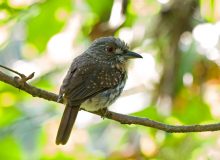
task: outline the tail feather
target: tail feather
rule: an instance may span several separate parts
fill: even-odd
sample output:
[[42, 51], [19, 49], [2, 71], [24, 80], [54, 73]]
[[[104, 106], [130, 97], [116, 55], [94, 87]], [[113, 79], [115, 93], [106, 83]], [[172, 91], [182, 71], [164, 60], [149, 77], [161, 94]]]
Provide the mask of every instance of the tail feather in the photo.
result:
[[66, 143], [68, 140], [73, 126], [77, 116], [80, 106], [71, 106], [71, 107], [67, 105], [65, 108], [60, 124], [57, 135], [56, 139], [56, 143], [57, 145], [62, 144], [62, 145], [66, 144]]

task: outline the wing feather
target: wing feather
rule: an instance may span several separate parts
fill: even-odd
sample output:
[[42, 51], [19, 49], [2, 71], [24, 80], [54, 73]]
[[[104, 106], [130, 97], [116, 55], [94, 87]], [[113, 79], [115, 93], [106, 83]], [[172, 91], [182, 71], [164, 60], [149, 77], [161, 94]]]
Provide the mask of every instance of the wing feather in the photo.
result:
[[60, 95], [64, 94], [67, 101], [73, 105], [79, 105], [85, 101], [86, 100], [104, 91], [115, 87], [122, 81], [123, 77], [121, 73], [118, 69], [109, 69], [109, 68], [108, 64], [102, 64], [101, 65], [93, 62], [95, 61], [91, 61], [91, 63], [81, 63], [80, 60], [82, 59], [76, 59], [72, 64], [64, 80], [60, 90]]

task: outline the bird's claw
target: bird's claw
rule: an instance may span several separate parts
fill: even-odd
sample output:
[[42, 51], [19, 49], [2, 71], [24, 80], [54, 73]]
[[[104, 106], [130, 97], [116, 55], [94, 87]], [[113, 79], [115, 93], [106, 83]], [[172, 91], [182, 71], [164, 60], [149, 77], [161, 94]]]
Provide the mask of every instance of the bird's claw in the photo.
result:
[[63, 95], [59, 95], [57, 101], [58, 102], [62, 102], [63, 100]]
[[101, 114], [101, 118], [105, 119], [104, 118], [108, 115], [108, 109], [106, 108], [102, 108], [104, 109], [100, 109]]

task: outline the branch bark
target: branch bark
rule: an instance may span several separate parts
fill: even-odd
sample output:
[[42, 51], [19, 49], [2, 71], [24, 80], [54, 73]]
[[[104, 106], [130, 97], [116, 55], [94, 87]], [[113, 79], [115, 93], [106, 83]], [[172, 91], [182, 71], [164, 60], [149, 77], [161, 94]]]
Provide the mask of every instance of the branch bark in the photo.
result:
[[[122, 124], [131, 124], [140, 125], [157, 129], [172, 133], [197, 132], [213, 131], [217, 131], [220, 130], [220, 123], [201, 125], [173, 125], [166, 124], [159, 122], [146, 118], [120, 114], [121, 113], [117, 113], [110, 111], [109, 110], [105, 117], [106, 118], [119, 122]], [[19, 83], [20, 81], [17, 80], [18, 77], [13, 77], [6, 74], [0, 71], [0, 81], [1, 81], [14, 87], [24, 91], [28, 93], [34, 97], [37, 97], [42, 98], [46, 100], [57, 102], [58, 95], [51, 92], [46, 91], [33, 86], [25, 82]], [[90, 112], [97, 115], [102, 115], [102, 112], [96, 111], [98, 112]]]

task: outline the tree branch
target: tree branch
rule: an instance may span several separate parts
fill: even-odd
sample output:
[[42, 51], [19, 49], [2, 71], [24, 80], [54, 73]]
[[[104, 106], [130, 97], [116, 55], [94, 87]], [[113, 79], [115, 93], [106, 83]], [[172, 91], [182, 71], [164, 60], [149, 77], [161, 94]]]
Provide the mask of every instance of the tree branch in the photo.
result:
[[[150, 127], [168, 132], [172, 133], [174, 132], [178, 133], [191, 132], [197, 132], [212, 131], [216, 131], [220, 130], [220, 123], [203, 125], [188, 125], [184, 126], [176, 125], [170, 125], [159, 122], [145, 118], [138, 117], [116, 113], [111, 111], [108, 111], [105, 117], [109, 119], [114, 120], [123, 124], [133, 124], [145, 126]], [[14, 87], [24, 91], [28, 93], [34, 97], [37, 97], [42, 98], [46, 100], [57, 102], [58, 96], [59, 95], [40, 89], [35, 87], [25, 82], [24, 81], [22, 85], [17, 79], [17, 78], [10, 76], [0, 71], [0, 81], [1, 81]], [[96, 111], [98, 112], [90, 112], [97, 115], [102, 115], [102, 112]]]

